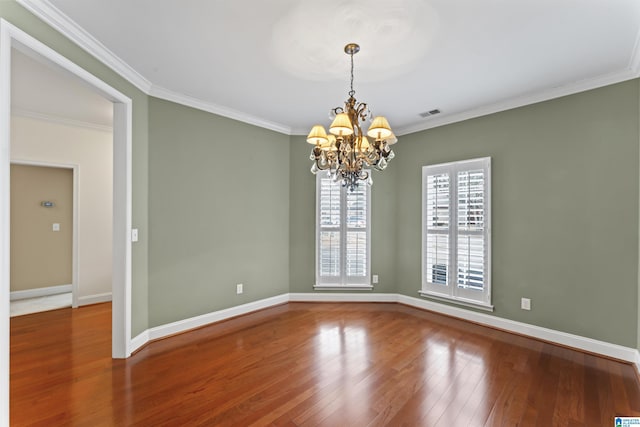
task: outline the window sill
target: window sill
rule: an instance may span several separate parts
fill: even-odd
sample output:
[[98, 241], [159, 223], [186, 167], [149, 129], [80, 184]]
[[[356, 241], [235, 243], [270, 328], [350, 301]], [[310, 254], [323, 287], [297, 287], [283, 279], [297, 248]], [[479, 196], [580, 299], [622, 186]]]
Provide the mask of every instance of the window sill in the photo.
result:
[[364, 290], [362, 291], [370, 290], [374, 290], [372, 285], [359, 284], [335, 285], [327, 284], [325, 285], [314, 285], [314, 290]]
[[493, 312], [494, 310], [494, 306], [490, 304], [487, 304], [466, 299], [451, 297], [436, 293], [432, 292], [424, 291], [421, 290], [417, 292], [421, 295], [420, 296], [445, 302], [468, 307], [486, 311]]

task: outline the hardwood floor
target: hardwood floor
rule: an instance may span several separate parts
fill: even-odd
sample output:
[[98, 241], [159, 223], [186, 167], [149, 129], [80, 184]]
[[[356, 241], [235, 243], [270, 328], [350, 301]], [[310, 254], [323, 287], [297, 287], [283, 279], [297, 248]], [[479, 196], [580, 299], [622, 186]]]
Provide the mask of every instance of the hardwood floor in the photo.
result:
[[640, 416], [640, 384], [632, 366], [397, 304], [369, 303], [290, 303], [149, 344], [126, 361], [110, 359], [111, 305], [105, 304], [11, 318], [11, 426], [265, 426], [519, 426], [612, 426], [615, 415]]

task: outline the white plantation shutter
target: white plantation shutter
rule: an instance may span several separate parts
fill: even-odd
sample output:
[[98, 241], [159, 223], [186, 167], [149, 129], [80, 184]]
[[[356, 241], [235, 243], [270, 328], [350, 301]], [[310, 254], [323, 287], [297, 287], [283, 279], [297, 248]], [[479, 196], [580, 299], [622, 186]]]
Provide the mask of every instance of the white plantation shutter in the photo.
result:
[[370, 286], [370, 187], [364, 184], [359, 185], [353, 192], [343, 186], [338, 182], [334, 182], [326, 173], [317, 173], [317, 237], [316, 286]]
[[367, 274], [368, 255], [367, 228], [368, 221], [367, 214], [367, 200], [368, 186], [364, 185], [359, 185], [353, 192], [345, 188], [346, 200], [346, 274], [349, 277], [365, 277]]
[[426, 242], [424, 251], [427, 273], [430, 277], [430, 283], [447, 286], [449, 270], [449, 235], [450, 213], [450, 191], [449, 176], [447, 172], [427, 176], [425, 185], [426, 215], [425, 219], [426, 227]]
[[340, 262], [340, 256], [341, 252], [340, 245], [340, 233], [335, 231], [320, 231], [320, 248], [319, 252], [320, 274], [322, 276], [335, 277], [339, 277], [341, 273]]
[[485, 174], [483, 170], [476, 170], [470, 171], [466, 170], [458, 172], [457, 181], [458, 193], [457, 216], [458, 225], [457, 266], [457, 286], [463, 288], [470, 288], [482, 290], [484, 286], [485, 255], [484, 240], [484, 198]]
[[340, 277], [341, 273], [341, 241], [340, 237], [341, 211], [341, 193], [340, 184], [335, 182], [327, 177], [321, 177], [319, 189], [319, 208], [318, 212], [320, 225], [318, 248], [319, 262], [319, 271], [320, 276], [329, 277]]
[[430, 296], [436, 296], [489, 307], [491, 298], [490, 285], [490, 158], [478, 159], [423, 167], [423, 275], [422, 294]]

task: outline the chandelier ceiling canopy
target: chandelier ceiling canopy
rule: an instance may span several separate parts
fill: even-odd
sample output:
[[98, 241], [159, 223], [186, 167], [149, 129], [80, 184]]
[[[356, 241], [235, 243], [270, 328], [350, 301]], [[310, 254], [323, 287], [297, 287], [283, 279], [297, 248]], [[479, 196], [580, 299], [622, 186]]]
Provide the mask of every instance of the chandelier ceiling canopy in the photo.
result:
[[366, 134], [362, 131], [361, 123], [372, 119], [372, 114], [366, 103], [360, 103], [356, 101], [353, 87], [354, 73], [353, 56], [360, 51], [360, 45], [353, 43], [345, 45], [344, 52], [350, 56], [351, 64], [349, 97], [342, 107], [336, 107], [330, 110], [330, 116], [333, 120], [330, 126], [328, 135], [323, 125], [314, 125], [307, 137], [307, 143], [314, 145], [310, 157], [313, 162], [311, 172], [315, 174], [319, 171], [327, 171], [334, 178], [352, 191], [363, 181], [368, 185], [372, 185], [371, 169], [384, 170], [389, 162], [395, 155], [391, 148], [397, 141], [386, 118], [381, 115], [373, 118]]

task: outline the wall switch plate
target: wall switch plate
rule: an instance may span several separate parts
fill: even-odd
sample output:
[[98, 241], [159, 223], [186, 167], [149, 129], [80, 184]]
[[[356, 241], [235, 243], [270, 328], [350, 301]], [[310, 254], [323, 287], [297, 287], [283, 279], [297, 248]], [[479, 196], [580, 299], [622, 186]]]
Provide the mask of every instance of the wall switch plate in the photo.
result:
[[236, 290], [237, 294], [242, 294], [243, 292], [243, 285], [244, 284], [240, 283], [236, 285]]
[[379, 282], [379, 278], [377, 274], [374, 274], [372, 277], [372, 281], [375, 285], [376, 284]]
[[138, 229], [135, 228], [131, 230], [131, 241], [134, 242], [138, 242], [139, 239], [138, 234]]
[[528, 298], [521, 298], [521, 309], [526, 310], [531, 310], [531, 300]]
[[53, 223], [52, 226], [52, 231], [56, 232], [60, 231], [60, 224], [58, 223]]

